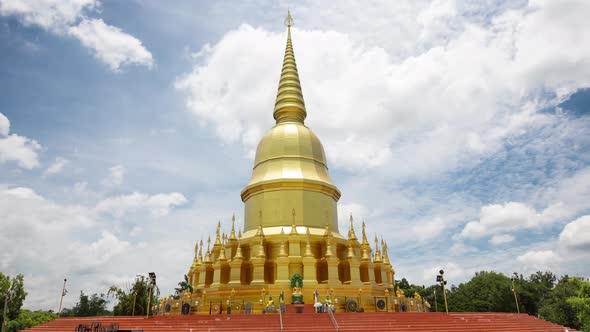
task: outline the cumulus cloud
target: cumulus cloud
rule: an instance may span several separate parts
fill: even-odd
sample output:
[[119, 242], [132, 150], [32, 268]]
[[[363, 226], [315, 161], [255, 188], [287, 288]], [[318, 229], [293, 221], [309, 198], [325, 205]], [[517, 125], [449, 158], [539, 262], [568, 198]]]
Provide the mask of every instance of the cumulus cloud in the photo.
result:
[[10, 127], [10, 122], [6, 116], [4, 114], [0, 113], [0, 136], [8, 136]]
[[559, 243], [561, 247], [570, 250], [583, 252], [590, 253], [590, 215], [585, 215], [567, 224], [563, 229], [559, 236]]
[[93, 9], [99, 6], [98, 0], [0, 0], [0, 15], [16, 15], [25, 25], [36, 25], [45, 29], [57, 32], [62, 31], [70, 24], [74, 23], [82, 16], [84, 11]]
[[151, 69], [153, 62], [152, 54], [143, 46], [140, 40], [124, 32], [118, 28], [104, 23], [103, 19], [83, 19], [78, 25], [69, 28], [69, 33], [79, 39], [84, 46], [95, 51], [95, 56], [110, 67], [113, 71], [118, 71], [122, 65], [134, 63], [144, 65]]
[[[105, 203], [95, 205], [73, 205], [57, 203], [27, 187], [18, 187], [7, 189], [0, 189], [0, 264], [0, 270], [9, 274], [24, 273], [28, 294], [26, 304], [26, 308], [56, 309], [55, 294], [59, 294], [61, 283], [64, 277], [68, 278], [68, 288], [73, 295], [82, 290], [89, 292], [104, 292], [111, 285], [122, 286], [138, 272], [152, 270], [153, 266], [148, 257], [163, 255], [159, 262], [170, 260], [171, 268], [179, 275], [170, 275], [168, 270], [162, 272], [171, 280], [177, 280], [183, 269], [183, 258], [186, 264], [190, 264], [190, 248], [193, 244], [188, 244], [186, 253], [179, 253], [179, 257], [173, 254], [185, 243], [180, 240], [175, 246], [161, 245], [156, 240], [148, 246], [144, 243], [130, 241], [128, 232], [119, 232], [109, 217], [97, 212]], [[172, 206], [161, 202], [170, 194], [148, 196], [151, 203], [135, 207], [136, 211], [144, 209], [150, 214], [167, 212], [182, 199], [172, 195]], [[67, 296], [64, 305], [71, 306], [76, 300], [76, 296]], [[141, 218], [142, 225], [150, 225], [150, 218]], [[136, 224], [131, 231], [136, 233], [142, 228]], [[144, 259], [134, 253], [146, 253]]]
[[37, 152], [41, 149], [41, 145], [35, 140], [15, 134], [10, 134], [10, 123], [7, 117], [0, 113], [0, 163], [11, 161], [15, 162], [22, 168], [27, 169], [31, 169], [39, 166], [38, 156]]
[[532, 250], [534, 251], [529, 251], [522, 255], [518, 256], [516, 260], [524, 265], [524, 269], [528, 271], [539, 270], [550, 270], [555, 268], [557, 264], [561, 261], [561, 257], [552, 250], [546, 250], [536, 251]]
[[181, 193], [176, 193], [149, 195], [135, 192], [131, 194], [108, 198], [99, 202], [96, 206], [96, 211], [100, 213], [107, 213], [116, 217], [120, 217], [127, 213], [142, 210], [147, 210], [154, 216], [163, 216], [167, 215], [172, 207], [181, 205], [187, 202], [187, 199]]
[[461, 236], [467, 238], [480, 238], [498, 232], [511, 231], [541, 227], [549, 223], [554, 222], [561, 218], [571, 215], [572, 211], [567, 209], [562, 203], [556, 203], [539, 212], [532, 208], [520, 202], [509, 202], [504, 204], [492, 204], [481, 207], [479, 220], [467, 223], [461, 232]]
[[[506, 140], [548, 120], [539, 110], [580, 88], [590, 85], [590, 67], [580, 64], [590, 64], [588, 27], [584, 22], [587, 3], [572, 1], [568, 6], [545, 2], [531, 2], [529, 7], [501, 12], [484, 24], [459, 22], [444, 45], [431, 47], [395, 62], [387, 48], [362, 44], [348, 34], [339, 31], [293, 30], [294, 46], [308, 112], [308, 124], [325, 143], [332, 166], [355, 169], [387, 166], [393, 173], [405, 175], [430, 174], [462, 165], [475, 157], [499, 151]], [[210, 125], [224, 142], [242, 142], [250, 155], [261, 135], [272, 123], [272, 109], [281, 62], [285, 35], [246, 25], [228, 33], [217, 43], [202, 48], [197, 66], [176, 81], [176, 88], [185, 92], [187, 108], [196, 115], [203, 125]], [[429, 31], [455, 12], [454, 6], [437, 1], [422, 13], [420, 21], [423, 31]], [[560, 46], [548, 49], [545, 31], [551, 35], [565, 35], [569, 38], [558, 38]], [[390, 27], [384, 24], [381, 28], [386, 36]], [[574, 74], [573, 68], [585, 68]], [[240, 54], [240, 60], [235, 62], [235, 54]], [[558, 5], [561, 15], [554, 14]], [[551, 16], [549, 28], [546, 16]]]
[[63, 169], [69, 162], [70, 161], [62, 157], [57, 157], [53, 164], [50, 165], [50, 166], [45, 172], [46, 175], [51, 175], [55, 174], [60, 173]]
[[105, 23], [102, 19], [88, 18], [87, 14], [97, 11], [100, 6], [100, 2], [96, 0], [0, 0], [0, 14], [6, 16], [10, 15], [15, 16], [25, 25], [35, 25], [59, 35], [68, 35], [77, 39], [86, 47], [94, 51], [95, 57], [107, 65], [114, 71], [119, 71], [121, 66], [128, 64], [146, 65], [150, 69], [153, 65], [152, 54], [143, 46], [140, 40], [116, 27]]
[[116, 165], [110, 168], [109, 167], [109, 172], [108, 176], [104, 178], [101, 182], [103, 186], [107, 187], [111, 187], [120, 186], [123, 182], [126, 171], [125, 167], [121, 165]]

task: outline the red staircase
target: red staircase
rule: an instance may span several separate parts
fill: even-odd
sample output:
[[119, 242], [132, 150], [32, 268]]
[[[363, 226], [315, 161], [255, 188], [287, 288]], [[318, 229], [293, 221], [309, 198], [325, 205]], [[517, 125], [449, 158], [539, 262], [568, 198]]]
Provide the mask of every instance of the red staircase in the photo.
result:
[[[494, 313], [452, 313], [448, 315], [441, 313], [396, 313], [380, 312], [378, 313], [338, 313], [334, 315], [339, 327], [339, 331], [368, 331], [455, 332], [479, 331], [510, 332], [564, 332], [564, 327], [524, 314]], [[100, 322], [104, 325], [118, 323], [120, 329], [131, 330], [171, 332], [228, 331], [280, 331], [279, 314], [257, 314], [253, 315], [237, 314], [227, 315], [223, 314], [210, 316], [158, 316], [147, 319], [143, 317], [114, 317], [110, 316], [98, 317], [62, 318], [25, 330], [29, 331], [66, 332], [73, 332], [79, 324], [90, 324], [94, 322]], [[316, 314], [306, 306], [304, 314], [299, 314], [289, 311], [283, 315], [283, 331], [336, 331], [334, 326], [328, 314]]]

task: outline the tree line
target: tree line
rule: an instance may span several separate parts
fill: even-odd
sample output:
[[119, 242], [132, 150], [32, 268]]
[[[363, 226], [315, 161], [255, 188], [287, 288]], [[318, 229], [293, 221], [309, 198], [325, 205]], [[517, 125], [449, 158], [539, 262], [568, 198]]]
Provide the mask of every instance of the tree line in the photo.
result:
[[[490, 271], [482, 271], [477, 273], [467, 282], [446, 287], [446, 292], [449, 311], [462, 312], [518, 312], [513, 291], [517, 294], [518, 308], [521, 313], [527, 313], [558, 324], [584, 331], [590, 332], [590, 282], [577, 277], [563, 276], [559, 278], [550, 271], [538, 272], [526, 277], [516, 273], [509, 277], [503, 274]], [[119, 315], [145, 315], [147, 311], [149, 292], [149, 279], [139, 275], [130, 287], [124, 288], [111, 286], [105, 294], [87, 294], [80, 292], [78, 301], [72, 308], [64, 308], [61, 313], [62, 317], [73, 317]], [[4, 299], [8, 296], [6, 315], [7, 324], [5, 331], [15, 332], [56, 318], [60, 315], [50, 310], [29, 311], [21, 308], [27, 294], [24, 287], [24, 277], [20, 274], [12, 278], [0, 273], [0, 327], [3, 323]], [[406, 279], [396, 280], [396, 287], [402, 290], [409, 297], [416, 293], [431, 304], [431, 311], [445, 311], [441, 284], [422, 286], [412, 284]], [[192, 291], [192, 287], [186, 278], [177, 284], [173, 297], [178, 298], [185, 290]], [[152, 294], [151, 303], [157, 303], [157, 294]], [[115, 302], [111, 310], [108, 305], [111, 301]]]
[[[559, 278], [551, 272], [536, 272], [527, 277], [516, 273], [509, 277], [492, 271], [483, 271], [476, 273], [468, 282], [445, 287], [449, 311], [462, 312], [517, 312], [516, 300], [521, 313], [526, 313], [562, 325], [584, 331], [590, 331], [590, 282], [577, 277], [563, 276]], [[408, 296], [418, 293], [431, 304], [431, 311], [444, 311], [445, 307], [442, 287], [439, 283], [428, 287], [411, 284], [404, 278], [396, 281], [396, 285]], [[517, 294], [515, 299], [513, 291]]]

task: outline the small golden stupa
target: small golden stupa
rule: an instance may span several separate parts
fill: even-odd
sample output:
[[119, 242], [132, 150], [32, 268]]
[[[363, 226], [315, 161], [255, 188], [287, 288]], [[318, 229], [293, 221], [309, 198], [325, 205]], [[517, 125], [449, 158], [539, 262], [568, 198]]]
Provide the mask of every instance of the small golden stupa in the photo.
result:
[[[352, 214], [347, 236], [343, 236], [338, 229], [337, 204], [341, 194], [330, 178], [324, 149], [319, 139], [304, 123], [307, 114], [296, 64], [291, 37], [292, 18], [289, 12], [285, 22], [287, 29], [287, 43], [273, 115], [276, 123], [261, 140], [257, 148], [252, 177], [240, 194], [245, 206], [243, 233], [236, 234], [235, 217], [232, 217], [230, 235], [221, 234], [221, 223], [217, 225], [216, 235], [212, 247], [210, 237], [205, 245], [202, 241], [195, 246], [195, 256], [187, 275], [194, 289], [189, 299], [182, 297], [178, 301], [167, 297], [160, 301], [159, 314], [208, 314], [250, 311], [254, 313], [264, 312], [268, 304], [302, 302], [309, 304], [331, 298], [336, 310], [398, 311], [403, 300], [394, 294], [394, 272], [388, 256], [386, 243], [376, 237], [373, 249], [367, 238], [364, 221], [360, 241], [356, 236]], [[407, 302], [408, 310], [417, 311], [424, 302]]]

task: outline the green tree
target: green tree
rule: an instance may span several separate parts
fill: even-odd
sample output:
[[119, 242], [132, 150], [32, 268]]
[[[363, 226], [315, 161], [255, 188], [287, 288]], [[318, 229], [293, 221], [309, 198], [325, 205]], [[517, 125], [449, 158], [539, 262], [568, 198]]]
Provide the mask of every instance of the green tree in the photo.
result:
[[544, 319], [548, 320], [557, 324], [566, 326], [577, 329], [580, 327], [580, 321], [576, 315], [576, 311], [572, 305], [566, 301], [567, 299], [576, 296], [581, 286], [581, 281], [577, 278], [572, 278], [566, 275], [559, 280], [559, 281], [555, 287], [548, 295], [539, 311], [539, 316]]
[[175, 293], [173, 296], [174, 299], [179, 299], [182, 294], [187, 290], [192, 293], [193, 292], [193, 288], [189, 281], [188, 276], [184, 274], [184, 280], [178, 283], [179, 287], [175, 288]]
[[491, 312], [516, 312], [516, 307], [511, 289], [511, 280], [503, 274], [494, 272], [482, 271], [478, 273], [468, 282], [452, 288], [450, 295], [448, 298], [449, 311]]
[[40, 311], [20, 310], [17, 318], [8, 322], [7, 327], [7, 332], [17, 332], [49, 321], [57, 318], [59, 316], [53, 312], [45, 311]]
[[521, 312], [526, 312], [530, 315], [537, 315], [540, 308], [554, 286], [557, 277], [549, 271], [543, 272], [538, 271], [525, 279], [522, 274], [514, 273], [513, 278], [515, 282], [515, 287], [521, 309]]
[[[113, 315], [144, 315], [147, 313], [146, 309], [148, 304], [148, 300], [150, 283], [149, 279], [143, 276], [138, 276], [130, 289], [124, 290], [112, 285], [107, 294], [111, 297], [116, 298], [117, 302], [113, 308]], [[151, 304], [157, 303], [157, 296], [156, 292], [152, 292], [152, 297]]]
[[7, 306], [7, 321], [9, 321], [17, 318], [27, 293], [24, 289], [24, 278], [22, 274], [19, 274], [15, 277], [11, 278], [5, 275], [0, 272], [0, 327], [4, 323], [2, 314], [4, 310], [5, 297], [8, 297]]
[[396, 287], [398, 287], [405, 292], [410, 288], [410, 284], [405, 277], [400, 280], [396, 280], [395, 283]]
[[580, 323], [581, 327], [583, 331], [590, 331], [590, 281], [581, 281], [577, 296], [567, 298], [567, 303], [571, 305], [575, 309], [576, 315]]
[[63, 309], [62, 316], [79, 317], [100, 316], [109, 315], [112, 313], [105, 308], [108, 302], [104, 294], [99, 295], [95, 293], [90, 296], [85, 294], [81, 290], [79, 301], [73, 308], [69, 309]]

